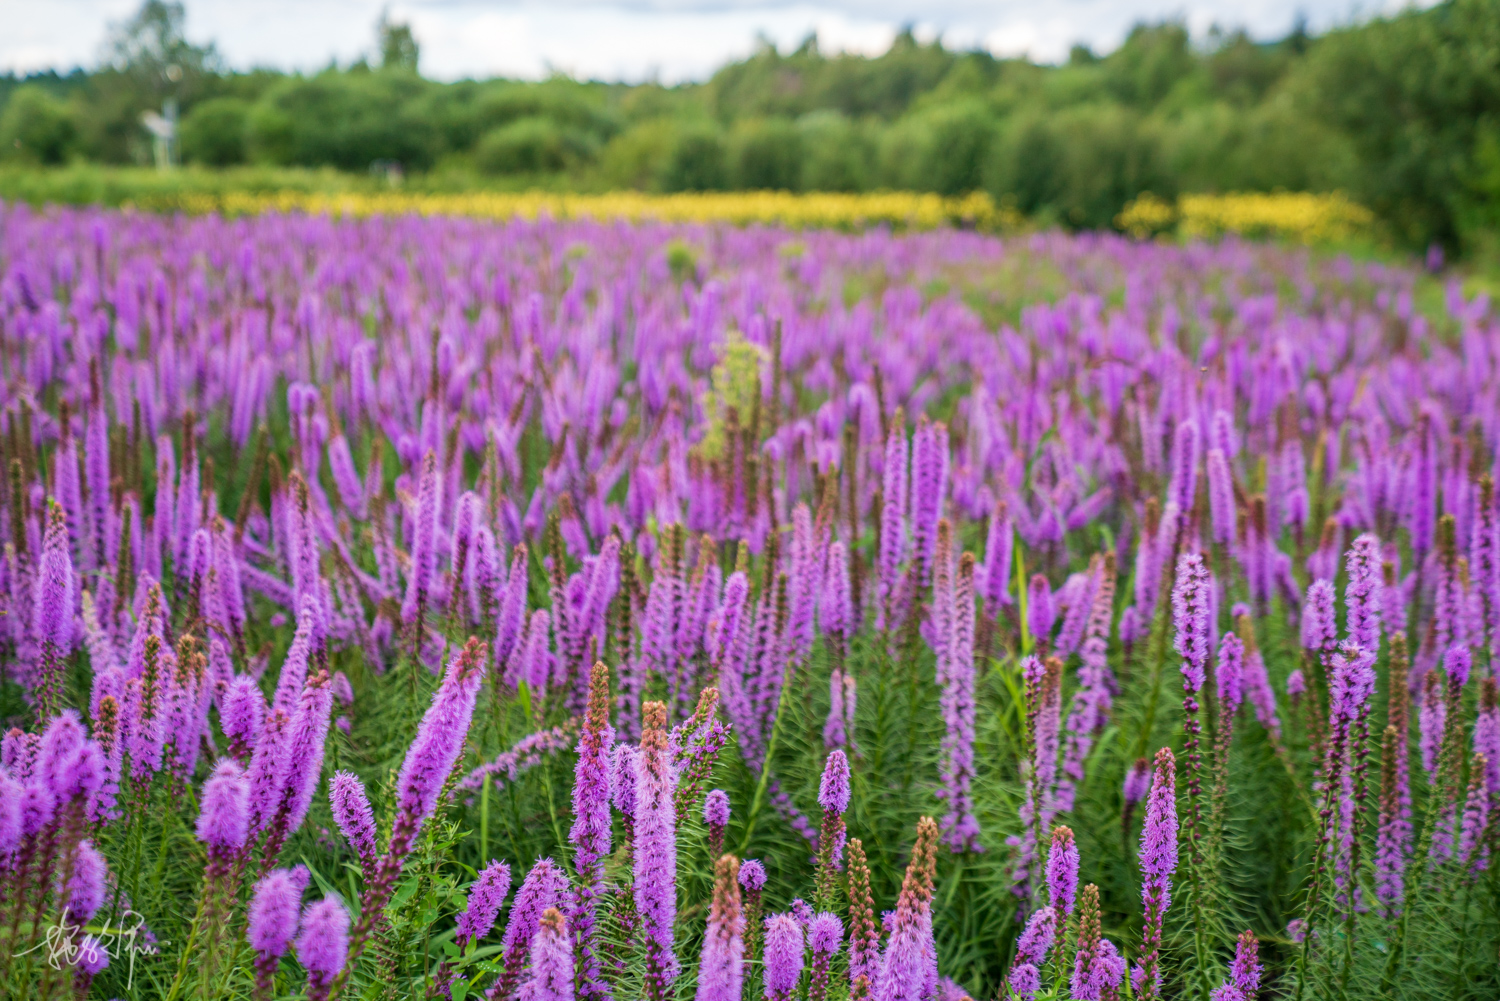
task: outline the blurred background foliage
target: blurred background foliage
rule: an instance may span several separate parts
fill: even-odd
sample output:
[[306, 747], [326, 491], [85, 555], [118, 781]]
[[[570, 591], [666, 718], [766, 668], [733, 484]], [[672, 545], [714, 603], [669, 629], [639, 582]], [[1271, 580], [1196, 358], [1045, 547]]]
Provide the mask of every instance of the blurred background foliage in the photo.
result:
[[[1372, 210], [1398, 243], [1421, 249], [1435, 242], [1453, 251], [1485, 250], [1500, 225], [1500, 0], [1453, 0], [1312, 36], [1300, 27], [1269, 43], [1221, 29], [1195, 39], [1180, 22], [1138, 25], [1120, 48], [1103, 57], [1077, 46], [1063, 65], [1050, 66], [920, 42], [906, 31], [879, 57], [823, 52], [814, 36], [790, 53], [767, 44], [701, 83], [628, 85], [569, 79], [436, 82], [419, 76], [419, 41], [406, 25], [381, 20], [370, 58], [307, 75], [227, 69], [215, 51], [184, 39], [182, 5], [152, 0], [116, 28], [98, 68], [0, 79], [0, 173], [92, 164], [146, 164], [152, 155], [141, 113], [177, 101], [181, 160], [200, 167], [325, 168], [435, 189], [708, 191], [765, 190], [855, 192], [896, 188], [955, 196], [979, 190], [1044, 225], [1118, 229], [1121, 211], [1145, 193], [1167, 201], [1199, 192], [1341, 191]], [[77, 182], [52, 197], [99, 186]]]

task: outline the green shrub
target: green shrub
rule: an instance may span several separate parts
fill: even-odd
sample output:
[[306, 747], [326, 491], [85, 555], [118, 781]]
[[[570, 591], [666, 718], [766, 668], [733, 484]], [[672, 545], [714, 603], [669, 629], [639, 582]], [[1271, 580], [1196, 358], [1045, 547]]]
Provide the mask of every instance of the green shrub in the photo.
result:
[[224, 97], [209, 100], [196, 105], [182, 119], [179, 131], [182, 154], [185, 161], [212, 166], [225, 166], [243, 163], [246, 158], [246, 133], [251, 105], [247, 102], [235, 97]]
[[801, 134], [791, 121], [781, 118], [764, 119], [756, 118], [739, 122], [731, 132], [726, 145], [730, 186], [738, 189], [759, 190], [797, 190], [801, 185], [804, 153]]
[[487, 174], [548, 173], [560, 171], [586, 157], [591, 150], [585, 136], [567, 130], [551, 119], [533, 116], [518, 119], [487, 133], [480, 141], [474, 153], [475, 165]]
[[0, 116], [0, 158], [55, 166], [65, 161], [74, 143], [77, 131], [69, 107], [38, 86], [28, 84], [14, 91]]
[[667, 191], [699, 191], [722, 190], [727, 187], [726, 153], [724, 142], [717, 129], [709, 125], [694, 125], [680, 130], [675, 138], [661, 176], [661, 187]]

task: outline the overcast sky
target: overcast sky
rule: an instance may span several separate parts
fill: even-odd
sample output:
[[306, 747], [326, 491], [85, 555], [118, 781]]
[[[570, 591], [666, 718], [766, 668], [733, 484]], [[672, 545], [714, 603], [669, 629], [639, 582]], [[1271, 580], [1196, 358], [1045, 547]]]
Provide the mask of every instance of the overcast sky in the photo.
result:
[[[500, 0], [187, 0], [187, 33], [194, 42], [213, 41], [231, 66], [313, 70], [335, 60], [344, 65], [371, 51], [374, 24], [385, 7], [394, 21], [410, 21], [421, 46], [421, 72], [436, 79], [502, 76], [537, 78], [556, 70], [587, 78], [635, 81], [654, 77], [667, 83], [707, 77], [718, 65], [753, 51], [758, 34], [771, 38], [784, 52], [815, 30], [825, 51], [882, 52], [903, 24], [914, 24], [921, 39], [941, 36], [950, 47], [984, 47], [999, 55], [1026, 54], [1039, 61], [1060, 61], [1074, 42], [1084, 41], [1102, 53], [1118, 45], [1134, 21], [1181, 17], [1200, 36], [1213, 24], [1246, 28], [1259, 39], [1284, 35], [1300, 12], [1315, 31], [1405, 4], [1398, 0], [1012, 0]], [[127, 18], [139, 5], [139, 0], [0, 0], [0, 72], [95, 65], [109, 24]]]

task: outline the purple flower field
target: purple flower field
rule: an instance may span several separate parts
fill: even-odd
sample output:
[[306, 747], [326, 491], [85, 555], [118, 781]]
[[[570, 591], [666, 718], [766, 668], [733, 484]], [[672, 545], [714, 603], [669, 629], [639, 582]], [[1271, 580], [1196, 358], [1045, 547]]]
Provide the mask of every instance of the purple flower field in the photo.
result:
[[1403, 267], [1254, 244], [1141, 244], [1110, 236], [839, 233], [755, 228], [440, 218], [195, 217], [0, 207], [0, 998], [115, 998], [936, 1001], [1015, 999], [1493, 998], [1500, 989], [1500, 722], [1493, 652], [1500, 650], [1500, 325], [1488, 304]]

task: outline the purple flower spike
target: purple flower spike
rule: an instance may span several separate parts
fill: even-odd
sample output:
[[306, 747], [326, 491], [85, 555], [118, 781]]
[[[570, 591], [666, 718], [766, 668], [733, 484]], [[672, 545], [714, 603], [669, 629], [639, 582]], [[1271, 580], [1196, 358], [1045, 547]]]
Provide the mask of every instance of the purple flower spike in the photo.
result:
[[842, 750], [833, 750], [827, 758], [820, 782], [819, 793], [819, 804], [826, 810], [841, 814], [847, 810], [850, 799], [850, 771], [847, 757]]
[[808, 945], [812, 955], [812, 968], [809, 992], [809, 1001], [825, 1001], [828, 993], [830, 967], [834, 958], [842, 948], [844, 933], [842, 921], [835, 915], [827, 911], [816, 914], [807, 930]]
[[357, 855], [367, 876], [372, 875], [377, 852], [375, 819], [364, 785], [352, 772], [338, 771], [330, 781], [330, 806], [335, 823]]
[[265, 724], [266, 702], [256, 680], [246, 675], [239, 675], [230, 683], [220, 703], [220, 715], [221, 727], [229, 743], [229, 753], [242, 762], [247, 762], [255, 748]]
[[296, 941], [297, 958], [308, 972], [308, 1001], [325, 1001], [335, 981], [344, 968], [348, 952], [349, 938], [349, 914], [341, 901], [333, 897], [328, 897], [309, 906], [302, 917], [302, 929]]
[[299, 866], [293, 869], [276, 869], [261, 879], [256, 885], [247, 913], [247, 938], [256, 955], [255, 964], [258, 997], [269, 997], [270, 982], [281, 957], [285, 954], [297, 932], [300, 910], [300, 897], [307, 884], [309, 874], [305, 867]]
[[1216, 669], [1216, 678], [1223, 719], [1231, 722], [1244, 697], [1244, 644], [1235, 632], [1225, 632], [1220, 641]]
[[197, 823], [197, 837], [207, 844], [211, 856], [228, 856], [244, 845], [248, 832], [248, 803], [249, 783], [243, 768], [235, 761], [222, 759], [202, 788], [200, 813]]
[[1306, 650], [1321, 654], [1330, 654], [1337, 644], [1337, 631], [1334, 612], [1334, 587], [1328, 580], [1317, 580], [1309, 585], [1302, 614], [1301, 631], [1301, 645]]
[[1142, 897], [1146, 918], [1142, 945], [1141, 982], [1137, 989], [1138, 997], [1149, 998], [1160, 997], [1161, 977], [1158, 965], [1163, 919], [1171, 900], [1171, 879], [1178, 864], [1177, 821], [1175, 795], [1175, 761], [1170, 749], [1162, 748], [1156, 753], [1154, 778], [1148, 799], [1145, 823], [1139, 845], [1139, 863], [1142, 876]]
[[703, 817], [705, 825], [722, 827], [728, 824], [731, 814], [731, 805], [727, 793], [719, 789], [713, 789], [706, 795], [703, 810]]
[[565, 874], [551, 859], [543, 858], [533, 865], [522, 885], [513, 904], [502, 941], [504, 969], [491, 993], [493, 997], [508, 998], [519, 984], [533, 941], [537, 934], [543, 914], [562, 903], [568, 882]]
[[1034, 574], [1029, 583], [1027, 597], [1027, 624], [1033, 640], [1041, 651], [1046, 650], [1055, 618], [1055, 611], [1051, 589], [1046, 577], [1041, 574]]
[[108, 871], [107, 862], [90, 840], [84, 839], [78, 842], [72, 861], [72, 871], [67, 884], [67, 900], [68, 922], [80, 927], [88, 923], [105, 900]]
[[699, 965], [696, 1001], [741, 1001], [744, 954], [744, 923], [739, 884], [739, 864], [733, 856], [725, 855], [717, 860], [715, 866], [716, 879], [706, 934]]
[[511, 886], [511, 874], [509, 866], [505, 862], [494, 861], [481, 872], [469, 891], [467, 907], [457, 920], [456, 942], [461, 950], [489, 935]]
[[755, 859], [747, 859], [740, 865], [739, 874], [739, 883], [747, 892], [760, 892], [767, 882], [767, 874], [762, 863]]
[[1046, 864], [1046, 875], [1049, 894], [1052, 905], [1056, 911], [1059, 925], [1065, 923], [1067, 917], [1072, 914], [1078, 885], [1080, 856], [1071, 828], [1064, 826], [1059, 826], [1053, 829], [1051, 847]]
[[777, 914], [765, 920], [764, 971], [763, 980], [765, 997], [771, 1001], [791, 1001], [798, 986], [803, 968], [804, 936], [801, 924], [789, 914]]
[[574, 977], [573, 958], [567, 921], [558, 908], [549, 908], [542, 915], [531, 948], [532, 962], [530, 976], [517, 995], [518, 1001], [574, 1001]]
[[706, 795], [703, 807], [703, 820], [709, 835], [709, 858], [716, 859], [722, 850], [725, 834], [731, 815], [731, 805], [727, 793], [719, 789], [714, 789]]
[[586, 716], [579, 741], [573, 796], [574, 822], [568, 835], [575, 848], [574, 865], [580, 879], [572, 906], [573, 934], [578, 941], [582, 972], [580, 996], [584, 999], [599, 999], [609, 996], [609, 990], [601, 975], [594, 942], [595, 902], [603, 876], [603, 861], [611, 846], [610, 791], [611, 750], [614, 743], [614, 731], [609, 722], [610, 705], [609, 670], [602, 662], [596, 662], [591, 669]]
[[1211, 624], [1209, 620], [1210, 580], [1201, 555], [1196, 553], [1185, 553], [1178, 557], [1175, 582], [1172, 594], [1173, 621], [1175, 632], [1174, 647], [1183, 658], [1181, 666], [1184, 690], [1193, 693], [1200, 691], [1204, 682], [1209, 650]]
[[659, 702], [647, 702], [644, 713], [645, 723], [637, 759], [634, 868], [635, 882], [634, 895], [645, 938], [647, 996], [653, 1001], [666, 1001], [678, 971], [673, 945], [673, 928], [676, 912], [676, 869], [675, 808], [676, 772], [672, 765], [666, 725], [666, 706]]

